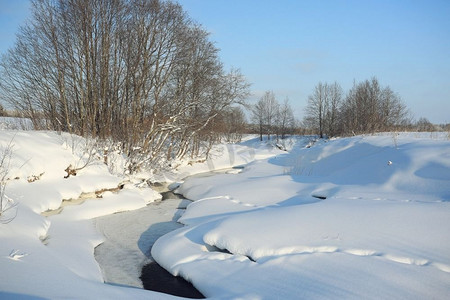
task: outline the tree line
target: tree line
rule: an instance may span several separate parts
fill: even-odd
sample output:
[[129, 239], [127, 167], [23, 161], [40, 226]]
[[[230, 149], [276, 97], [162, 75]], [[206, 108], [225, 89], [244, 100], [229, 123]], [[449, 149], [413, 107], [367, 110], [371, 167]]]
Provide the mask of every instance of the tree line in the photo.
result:
[[343, 136], [394, 130], [429, 130], [432, 126], [426, 119], [422, 118], [414, 125], [407, 107], [396, 93], [389, 87], [382, 87], [375, 77], [356, 84], [345, 94], [339, 83], [325, 83], [319, 82], [315, 87], [311, 95], [309, 95], [304, 117], [301, 123], [297, 122], [292, 109], [287, 99], [281, 105], [272, 91], [267, 91], [251, 108], [251, 120], [262, 141], [264, 134], [268, 139], [272, 136], [284, 138], [286, 134], [299, 133], [317, 134], [321, 137]]
[[294, 132], [296, 124], [293, 110], [289, 103], [289, 99], [286, 98], [284, 102], [280, 104], [272, 91], [266, 91], [256, 104], [251, 107], [251, 116], [253, 123], [257, 128], [261, 142], [263, 139], [263, 135], [267, 135], [267, 137], [270, 141], [271, 136], [275, 136], [278, 140], [280, 138], [284, 139], [287, 134], [291, 134]]
[[[33, 0], [31, 20], [20, 29], [14, 46], [0, 59], [0, 98], [23, 116], [31, 120], [35, 128], [69, 132], [87, 137], [113, 141], [127, 155], [132, 158], [131, 171], [142, 165], [186, 157], [195, 157], [202, 151], [207, 154], [212, 145], [224, 138], [228, 142], [236, 142], [249, 129], [242, 106], [249, 94], [249, 84], [238, 70], [225, 71], [214, 43], [210, 41], [208, 32], [190, 18], [178, 3], [168, 0]], [[411, 121], [406, 107], [398, 95], [388, 87], [382, 87], [376, 78], [356, 83], [346, 94], [338, 83], [318, 83], [309, 97], [302, 125], [304, 131], [315, 132], [322, 137], [392, 130], [409, 125]], [[280, 103], [272, 91], [267, 91], [250, 110], [251, 120], [262, 141], [263, 136], [283, 138], [288, 134], [299, 132], [299, 127], [288, 99]], [[429, 121], [424, 119], [417, 123], [423, 131], [430, 127]]]
[[406, 106], [397, 94], [393, 92], [390, 87], [382, 87], [376, 78], [358, 83], [355, 83], [345, 96], [343, 90], [337, 82], [331, 84], [319, 82], [316, 86], [312, 94], [308, 97], [308, 101], [303, 122], [304, 126], [314, 131], [320, 136], [353, 135], [357, 134], [396, 130], [411, 127], [411, 119], [410, 114]]
[[197, 155], [202, 146], [214, 143], [218, 138], [217, 132], [226, 134], [232, 140], [234, 132], [223, 127], [239, 119], [242, 110], [235, 105], [243, 103], [248, 94], [248, 84], [238, 69], [226, 72], [218, 56], [218, 50], [210, 40], [208, 32], [189, 18], [178, 3], [167, 0], [33, 0], [31, 20], [19, 30], [15, 44], [0, 61], [0, 97], [24, 116], [31, 119], [35, 128], [69, 132], [94, 138], [111, 139], [120, 144], [124, 152], [150, 164], [154, 163], [164, 156], [170, 159]]

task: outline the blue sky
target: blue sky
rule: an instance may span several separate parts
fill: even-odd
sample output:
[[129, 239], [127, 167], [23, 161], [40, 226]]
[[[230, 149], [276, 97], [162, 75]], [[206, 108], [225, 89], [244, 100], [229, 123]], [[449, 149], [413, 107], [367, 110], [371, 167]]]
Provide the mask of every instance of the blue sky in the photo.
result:
[[[420, 1], [408, 0], [341, 1], [263, 0], [180, 0], [179, 2], [191, 17], [211, 32], [211, 38], [221, 50], [220, 56], [227, 69], [232, 67], [239, 68], [252, 85], [252, 101], [256, 100], [267, 90], [272, 90], [280, 101], [289, 98], [298, 118], [302, 118], [307, 99], [318, 82], [338, 82], [347, 91], [356, 79], [357, 82], [376, 76], [383, 86], [389, 85], [402, 98], [416, 118], [427, 117], [430, 121], [438, 123], [450, 122], [450, 1], [426, 0]], [[0, 0], [0, 54], [13, 44], [15, 31], [27, 16], [28, 0], [12, 1]]]

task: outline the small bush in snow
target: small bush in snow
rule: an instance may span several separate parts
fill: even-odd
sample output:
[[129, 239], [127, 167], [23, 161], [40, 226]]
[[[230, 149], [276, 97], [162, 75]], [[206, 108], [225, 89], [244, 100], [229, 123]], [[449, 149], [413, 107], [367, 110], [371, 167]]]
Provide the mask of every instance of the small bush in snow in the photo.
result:
[[5, 191], [8, 178], [7, 178], [9, 170], [9, 166], [12, 154], [13, 145], [11, 140], [9, 144], [1, 151], [0, 156], [0, 223], [5, 224], [10, 222], [16, 217], [17, 211], [17, 204], [10, 198], [6, 196]]

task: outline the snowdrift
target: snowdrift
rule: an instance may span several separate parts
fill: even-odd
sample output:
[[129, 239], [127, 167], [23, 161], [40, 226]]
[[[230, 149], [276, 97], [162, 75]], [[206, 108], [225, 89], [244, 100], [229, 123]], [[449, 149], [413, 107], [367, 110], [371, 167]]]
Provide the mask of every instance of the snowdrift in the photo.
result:
[[290, 152], [250, 163], [241, 173], [217, 175], [213, 177], [188, 179], [178, 190], [187, 197], [194, 200], [180, 220], [186, 226], [159, 239], [152, 249], [152, 254], [165, 268], [190, 280], [205, 295], [212, 297], [270, 299], [327, 299], [334, 298], [357, 299], [445, 299], [450, 293], [450, 177], [450, 141], [443, 139], [433, 139], [390, 134], [386, 136], [363, 136], [316, 142], [312, 147], [306, 148], [307, 141], [300, 139]]
[[[94, 248], [103, 241], [103, 237], [95, 229], [92, 218], [121, 211], [140, 208], [161, 196], [150, 189], [141, 190], [127, 184], [121, 194], [103, 193], [101, 198], [96, 198], [95, 191], [102, 189], [116, 188], [123, 179], [110, 174], [107, 167], [96, 159], [75, 176], [64, 178], [67, 174], [64, 170], [70, 165], [84, 164], [86, 145], [86, 141], [79, 137], [51, 132], [17, 131], [0, 131], [0, 148], [4, 150], [10, 146], [12, 155], [6, 158], [4, 166], [7, 170], [5, 195], [4, 200], [16, 205], [2, 215], [0, 221], [11, 220], [8, 224], [0, 223], [0, 298], [38, 298], [61, 299], [65, 298], [88, 299], [103, 299], [146, 298], [150, 295], [148, 291], [104, 284], [100, 269], [94, 258]], [[155, 293], [152, 298], [168, 299], [172, 297]], [[91, 194], [85, 199], [78, 199], [84, 193]]]
[[[223, 299], [381, 299], [445, 299], [450, 293], [450, 143], [447, 136], [410, 134], [404, 135], [387, 134], [378, 136], [363, 136], [330, 140], [315, 140], [311, 137], [290, 138], [280, 148], [252, 137], [238, 145], [219, 145], [206, 162], [193, 164], [181, 161], [178, 174], [163, 174], [163, 178], [179, 186], [178, 191], [193, 201], [179, 220], [184, 226], [158, 239], [152, 250], [152, 256], [167, 270], [190, 281], [207, 297]], [[64, 179], [66, 166], [82, 165], [86, 158], [86, 141], [76, 136], [46, 132], [2, 130], [0, 134], [0, 147], [12, 146], [12, 155], [9, 161], [5, 199], [17, 205], [1, 217], [7, 219], [16, 216], [7, 224], [0, 223], [0, 298], [153, 299], [171, 299], [176, 297], [124, 286], [105, 284], [103, 274], [94, 258], [94, 250], [104, 239], [92, 219], [122, 211], [132, 211], [160, 198], [160, 194], [111, 173], [101, 159], [93, 161], [75, 176]], [[128, 237], [119, 242], [127, 243], [131, 236], [145, 236], [145, 232], [128, 234], [127, 230], [142, 230], [142, 226], [132, 223], [133, 217], [127, 215], [128, 225], [105, 222], [102, 226], [115, 226]], [[179, 180], [192, 174], [234, 167], [224, 172], [189, 177], [183, 181]], [[135, 263], [144, 258], [140, 255], [122, 258], [126, 262]], [[119, 193], [104, 191], [125, 185]], [[95, 190], [104, 190], [99, 199], [95, 194]], [[146, 219], [141, 210], [138, 220]]]

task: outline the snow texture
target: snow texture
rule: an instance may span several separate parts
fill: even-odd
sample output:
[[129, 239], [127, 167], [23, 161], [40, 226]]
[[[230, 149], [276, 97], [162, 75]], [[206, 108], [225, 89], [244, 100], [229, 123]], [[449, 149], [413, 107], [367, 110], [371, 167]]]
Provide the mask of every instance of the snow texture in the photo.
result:
[[[104, 238], [96, 229], [92, 219], [117, 212], [138, 209], [160, 198], [159, 194], [149, 189], [141, 190], [129, 184], [117, 195], [107, 191], [100, 199], [94, 196], [78, 199], [82, 193], [91, 193], [106, 188], [115, 188], [125, 179], [110, 175], [106, 166], [99, 161], [94, 162], [74, 176], [64, 179], [64, 169], [71, 164], [75, 166], [83, 162], [83, 140], [79, 137], [51, 132], [17, 131], [6, 130], [0, 132], [0, 146], [4, 149], [11, 143], [13, 152], [10, 163], [5, 195], [16, 203], [17, 215], [9, 224], [0, 224], [0, 299], [32, 298], [63, 299], [69, 298], [80, 299], [122, 299], [126, 298], [141, 299], [150, 297], [154, 299], [171, 299], [175, 297], [129, 287], [105, 284], [100, 268], [94, 257], [94, 248], [102, 242]], [[28, 182], [30, 177], [40, 177], [36, 181]]]
[[[83, 147], [86, 141], [78, 137], [50, 132], [8, 130], [0, 130], [0, 147], [13, 144], [13, 154], [10, 160], [6, 196], [16, 204], [16, 217], [8, 224], [0, 224], [0, 298], [89, 299], [173, 299], [177, 297], [139, 289], [139, 269], [152, 258], [172, 273], [190, 281], [207, 297], [225, 299], [447, 299], [450, 292], [450, 142], [446, 134], [412, 133], [398, 135], [393, 133], [328, 140], [315, 140], [311, 137], [290, 138], [278, 146], [251, 138], [238, 145], [220, 145], [214, 149], [210, 158], [202, 163], [179, 162], [179, 172], [161, 176], [180, 192], [192, 201], [180, 219], [179, 200], [159, 201], [160, 195], [137, 180], [112, 175], [100, 159], [91, 163], [75, 176], [64, 179], [66, 166], [82, 164], [86, 158]], [[100, 199], [93, 193], [104, 189]], [[124, 185], [122, 190], [114, 190], [120, 184]], [[149, 249], [157, 238], [150, 254]]]
[[266, 299], [328, 299], [332, 298], [361, 299], [446, 299], [450, 293], [450, 179], [450, 141], [443, 139], [434, 139], [402, 135], [393, 137], [389, 135], [363, 136], [310, 143], [302, 139], [287, 153], [249, 163], [240, 174], [226, 174], [200, 178], [189, 178], [177, 190], [194, 201], [180, 220], [186, 226], [158, 239], [152, 250], [152, 255], [165, 268], [190, 280], [207, 297]]

